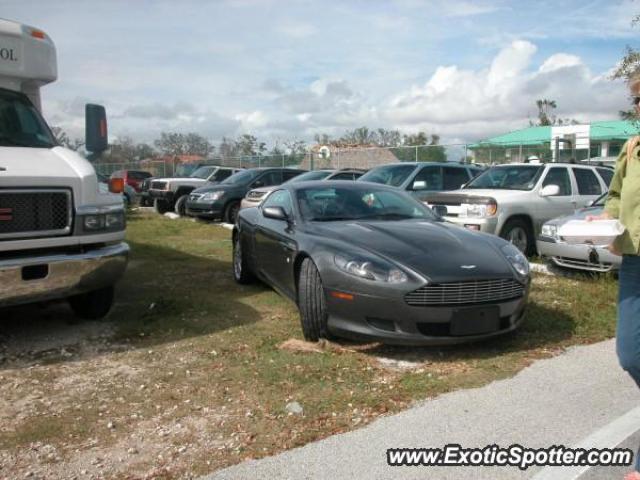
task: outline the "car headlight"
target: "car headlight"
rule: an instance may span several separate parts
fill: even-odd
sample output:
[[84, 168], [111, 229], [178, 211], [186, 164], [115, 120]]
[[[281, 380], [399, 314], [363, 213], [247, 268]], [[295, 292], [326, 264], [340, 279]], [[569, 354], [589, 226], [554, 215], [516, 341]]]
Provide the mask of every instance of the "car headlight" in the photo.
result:
[[548, 237], [552, 238], [557, 239], [559, 238], [557, 234], [557, 225], [551, 224], [544, 224], [542, 227], [542, 232], [541, 230], [542, 235]]
[[465, 217], [478, 218], [482, 218], [492, 216], [496, 214], [497, 210], [497, 203], [492, 202], [485, 204], [476, 204], [462, 203], [461, 206], [460, 216]]
[[200, 199], [202, 201], [216, 201], [223, 197], [225, 191], [215, 191], [211, 192], [208, 192], [203, 195]]
[[124, 230], [125, 226], [125, 215], [123, 211], [115, 211], [106, 213], [86, 214], [79, 217], [82, 227], [82, 231], [85, 233], [93, 233], [119, 231]]
[[358, 277], [370, 280], [396, 284], [406, 282], [409, 278], [403, 271], [390, 265], [385, 265], [380, 262], [371, 259], [347, 257], [337, 254], [334, 258], [336, 266], [345, 272]]
[[519, 274], [522, 276], [527, 276], [530, 270], [529, 263], [527, 259], [524, 255], [518, 248], [511, 244], [508, 244], [501, 247], [502, 252], [515, 270]]

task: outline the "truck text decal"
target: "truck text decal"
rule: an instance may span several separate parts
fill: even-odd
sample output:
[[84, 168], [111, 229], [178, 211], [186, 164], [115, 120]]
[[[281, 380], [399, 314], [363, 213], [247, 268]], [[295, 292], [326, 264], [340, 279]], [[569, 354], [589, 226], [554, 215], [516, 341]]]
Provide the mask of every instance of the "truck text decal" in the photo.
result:
[[18, 62], [18, 59], [13, 48], [0, 48], [0, 60], [4, 60], [9, 61]]

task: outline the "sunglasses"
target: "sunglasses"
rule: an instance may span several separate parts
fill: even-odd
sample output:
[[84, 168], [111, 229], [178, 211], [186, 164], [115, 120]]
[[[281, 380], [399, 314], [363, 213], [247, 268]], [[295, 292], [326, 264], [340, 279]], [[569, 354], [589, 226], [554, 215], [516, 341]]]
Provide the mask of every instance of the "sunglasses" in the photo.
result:
[[640, 103], [640, 96], [634, 96], [633, 95], [632, 100], [633, 105], [638, 106]]

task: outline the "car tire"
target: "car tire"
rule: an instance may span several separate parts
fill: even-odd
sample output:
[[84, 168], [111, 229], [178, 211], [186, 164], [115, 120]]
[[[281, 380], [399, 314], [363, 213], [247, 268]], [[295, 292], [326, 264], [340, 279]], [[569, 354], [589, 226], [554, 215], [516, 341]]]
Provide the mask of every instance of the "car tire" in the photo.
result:
[[93, 320], [100, 319], [106, 316], [110, 311], [114, 301], [114, 286], [107, 287], [71, 297], [68, 300], [70, 306], [77, 317], [87, 320]]
[[232, 265], [234, 280], [239, 284], [249, 284], [255, 281], [255, 277], [249, 267], [248, 264], [241, 241], [241, 236], [238, 232], [235, 236], [233, 244]]
[[298, 304], [303, 334], [306, 340], [315, 342], [322, 338], [330, 339], [333, 337], [329, 334], [327, 323], [328, 317], [325, 297], [322, 282], [317, 267], [310, 258], [305, 258], [301, 265], [298, 283]]
[[226, 207], [224, 211], [224, 217], [223, 215], [224, 222], [231, 224], [235, 224], [236, 222], [238, 213], [240, 209], [240, 201], [231, 201]]
[[185, 216], [186, 214], [186, 203], [188, 199], [189, 194], [185, 194], [185, 195], [180, 196], [175, 203], [174, 208], [174, 212], [179, 215], [181, 216]]
[[507, 221], [502, 230], [499, 236], [511, 243], [527, 256], [533, 256], [535, 253], [535, 244], [532, 231], [529, 225], [522, 219], [515, 218]]
[[152, 202], [148, 199], [146, 198], [142, 198], [140, 202], [140, 206], [143, 207], [148, 207], [153, 206]]
[[170, 210], [167, 204], [164, 200], [159, 199], [155, 199], [154, 202], [154, 207], [157, 213], [163, 215]]

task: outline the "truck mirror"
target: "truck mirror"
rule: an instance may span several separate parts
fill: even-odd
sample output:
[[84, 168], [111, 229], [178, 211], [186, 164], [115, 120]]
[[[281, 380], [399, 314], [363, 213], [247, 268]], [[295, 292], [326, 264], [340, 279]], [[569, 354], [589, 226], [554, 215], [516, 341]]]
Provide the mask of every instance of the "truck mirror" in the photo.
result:
[[85, 111], [85, 144], [87, 151], [94, 153], [100, 153], [108, 148], [107, 122], [105, 109], [103, 105], [90, 104], [86, 104]]

